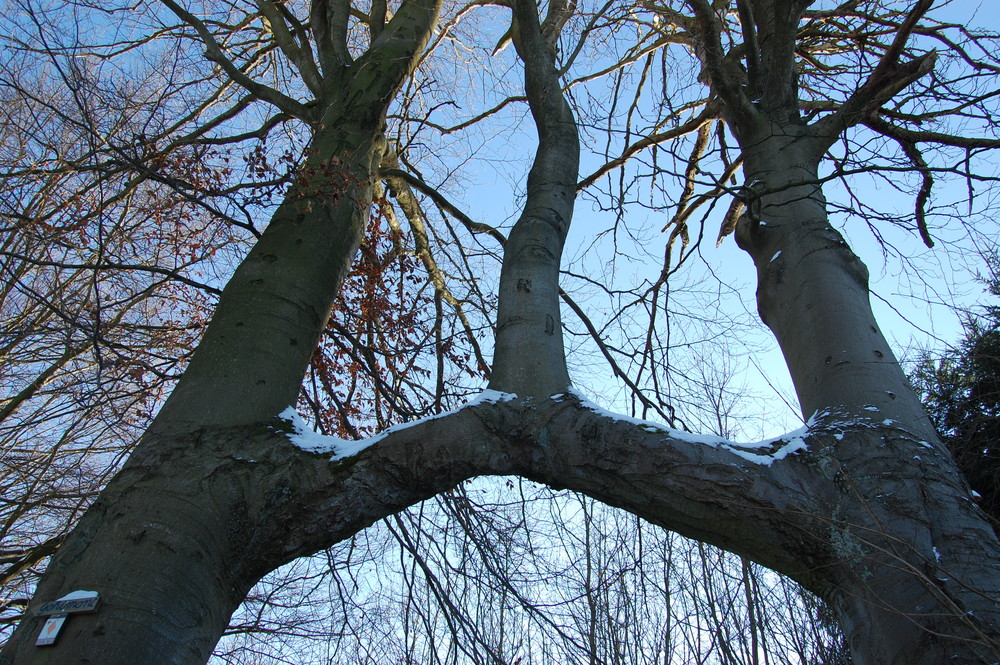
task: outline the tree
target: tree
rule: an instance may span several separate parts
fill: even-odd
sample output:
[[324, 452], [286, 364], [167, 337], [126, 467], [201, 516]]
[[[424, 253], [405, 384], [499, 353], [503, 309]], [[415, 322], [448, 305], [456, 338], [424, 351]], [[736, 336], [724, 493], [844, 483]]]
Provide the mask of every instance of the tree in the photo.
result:
[[[117, 467], [180, 371], [211, 309], [212, 290], [203, 274], [213, 255], [232, 244], [234, 233], [173, 185], [184, 181], [212, 190], [224, 177], [189, 146], [159, 158], [157, 178], [133, 169], [130, 157], [150, 151], [134, 133], [162, 121], [163, 108], [144, 94], [141, 86], [119, 85], [112, 78], [95, 80], [72, 59], [66, 63], [54, 49], [42, 58], [5, 57], [2, 64], [4, 130], [3, 145], [2, 259], [3, 387], [5, 396], [0, 411], [0, 432], [4, 461], [0, 473], [3, 500], [0, 504], [0, 577], [5, 588], [0, 624], [14, 620], [39, 565], [59, 546], [65, 534]], [[144, 81], [152, 89], [159, 80]]]
[[[912, 376], [916, 389], [921, 396], [934, 424], [977, 497], [977, 502], [991, 518], [995, 529], [1000, 522], [1000, 466], [995, 446], [1000, 388], [998, 384], [1000, 351], [1000, 311], [993, 305], [986, 307], [982, 317], [969, 316], [965, 324], [965, 335], [957, 347], [936, 360], [928, 353], [921, 358]], [[990, 282], [989, 293], [997, 296], [997, 282]]]
[[554, 46], [572, 9], [556, 1], [540, 21], [534, 3], [515, 1], [511, 36], [524, 66], [526, 96], [539, 136], [522, 213], [504, 244], [490, 394], [456, 412], [385, 432], [361, 451], [337, 441], [303, 450], [299, 425], [282, 413], [295, 399], [348, 267], [364, 236], [376, 188], [373, 180], [389, 150], [382, 128], [392, 100], [414, 69], [434, 26], [439, 6], [426, 0], [407, 0], [391, 15], [377, 2], [365, 17], [370, 37], [364, 48], [351, 41], [348, 5], [312, 2], [308, 26], [279, 3], [257, 3], [270, 38], [299, 74], [311, 100], [304, 102], [252, 78], [253, 61], [237, 67], [212, 29], [228, 28], [165, 0], [231, 82], [309, 127], [307, 151], [271, 221], [221, 293], [215, 313], [183, 376], [126, 463], [55, 554], [28, 610], [75, 588], [101, 591], [99, 614], [75, 618], [57, 648], [40, 652], [31, 645], [41, 622], [30, 614], [2, 652], [8, 661], [203, 662], [250, 586], [276, 566], [350, 536], [374, 521], [477, 475], [512, 474], [579, 491], [668, 528], [741, 554], [795, 579], [831, 603], [858, 662], [991, 662], [997, 659], [1000, 548], [870, 314], [866, 270], [829, 222], [819, 174], [822, 157], [847, 130], [864, 122], [908, 148], [934, 137], [886, 124], [878, 114], [886, 103], [932, 70], [933, 55], [910, 56], [904, 47], [930, 4], [921, 1], [891, 29], [891, 42], [874, 50], [878, 62], [851, 93], [807, 123], [800, 114], [796, 58], [800, 31], [822, 42], [821, 11], [807, 17], [808, 1], [737, 2], [735, 15], [722, 12], [729, 4], [690, 0], [688, 15], [666, 5], [646, 8], [698, 54], [716, 109], [738, 141], [746, 185], [737, 191], [746, 211], [734, 217], [736, 239], [757, 265], [759, 312], [783, 349], [809, 429], [752, 447], [610, 415], [572, 393], [560, 325], [559, 264], [576, 197], [579, 150], [577, 124], [563, 91]]

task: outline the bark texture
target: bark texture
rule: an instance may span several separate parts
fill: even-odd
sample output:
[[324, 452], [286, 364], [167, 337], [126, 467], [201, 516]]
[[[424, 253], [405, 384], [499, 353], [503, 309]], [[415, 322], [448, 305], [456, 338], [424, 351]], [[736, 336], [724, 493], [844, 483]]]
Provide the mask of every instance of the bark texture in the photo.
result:
[[[841, 133], [877, 109], [910, 82], [929, 72], [933, 57], [899, 64], [906, 28], [866, 83], [836, 111], [810, 126], [800, 119], [794, 47], [800, 17], [810, 2], [802, 0], [760, 0], [738, 3], [745, 41], [742, 57], [724, 51], [717, 18], [704, 0], [688, 0], [698, 19], [698, 35], [709, 79], [743, 151], [746, 213], [737, 223], [737, 240], [756, 265], [758, 312], [781, 347], [804, 414], [834, 431], [847, 427], [824, 444], [811, 444], [802, 481], [816, 501], [811, 528], [829, 557], [807, 576], [790, 575], [831, 603], [846, 634], [856, 663], [994, 663], [1000, 655], [1000, 560], [1000, 547], [882, 335], [870, 308], [867, 269], [830, 224], [817, 170], [824, 152]], [[924, 2], [916, 4], [906, 23], [930, 6]]]
[[526, 204], [505, 245], [499, 292], [494, 361], [490, 387], [524, 396], [544, 397], [565, 391], [570, 385], [562, 339], [558, 277], [563, 247], [573, 214], [579, 163], [579, 141], [574, 117], [562, 93], [560, 79], [555, 66], [555, 34], [544, 33], [533, 2], [514, 2], [514, 44], [524, 63], [526, 93], [539, 136], [539, 142], [527, 182]]

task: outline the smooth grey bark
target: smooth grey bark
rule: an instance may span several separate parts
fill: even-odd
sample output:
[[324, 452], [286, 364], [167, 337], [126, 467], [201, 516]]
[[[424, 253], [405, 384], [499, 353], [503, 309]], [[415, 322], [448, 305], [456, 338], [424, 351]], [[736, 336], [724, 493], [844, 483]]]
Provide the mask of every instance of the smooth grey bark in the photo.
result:
[[[784, 440], [760, 447], [742, 446], [711, 437], [695, 437], [605, 414], [569, 395], [554, 399], [525, 399], [469, 405], [452, 415], [402, 429], [348, 460], [337, 462], [296, 449], [286, 438], [287, 423], [275, 419], [269, 427], [213, 427], [140, 451], [94, 509], [96, 518], [81, 526], [63, 555], [97, 559], [93, 566], [60, 566], [46, 580], [49, 589], [97, 588], [109, 602], [99, 614], [73, 617], [66, 637], [91, 646], [102, 662], [203, 662], [233, 608], [256, 579], [277, 565], [348, 537], [381, 518], [474, 476], [516, 474], [556, 487], [572, 488], [670, 529], [750, 557], [789, 576], [835, 603], [854, 603], [842, 612], [863, 619], [862, 663], [990, 662], [990, 622], [997, 622], [996, 589], [977, 577], [978, 555], [995, 561], [1000, 554], [967, 517], [974, 510], [965, 489], [947, 477], [947, 469], [930, 463], [919, 470], [934, 482], [913, 483], [899, 448], [924, 449], [918, 439], [899, 429], [887, 435], [877, 421], [829, 418], [816, 423], [804, 438], [805, 450], [780, 458]], [[938, 493], [926, 501], [955, 517], [944, 530], [929, 528], [899, 505], [909, 505], [929, 487]], [[76, 655], [60, 661], [59, 648], [34, 651], [51, 659], [28, 662], [87, 662]], [[167, 469], [185, 469], [166, 495], [160, 484]], [[872, 479], [863, 469], [876, 462], [887, 472]], [[952, 538], [963, 555], [953, 558], [947, 544]], [[162, 651], [164, 639], [177, 644], [171, 652]], [[150, 513], [151, 494], [160, 508]]]
[[565, 391], [570, 384], [562, 341], [558, 276], [563, 247], [573, 214], [579, 166], [579, 142], [575, 119], [563, 95], [555, 60], [555, 41], [559, 29], [545, 30], [551, 23], [558, 23], [558, 4], [553, 2], [546, 25], [539, 25], [536, 7], [533, 2], [515, 1], [513, 8], [513, 42], [524, 64], [526, 94], [539, 137], [539, 142], [527, 182], [526, 204], [505, 245], [499, 288], [494, 359], [490, 387], [524, 396], [544, 397]]
[[815, 414], [821, 424], [845, 423], [864, 430], [831, 442], [809, 467], [834, 486], [812, 479], [809, 490], [824, 498], [814, 519], [831, 557], [809, 581], [792, 575], [829, 602], [837, 614], [857, 663], [994, 663], [1000, 656], [1000, 546], [920, 404], [876, 323], [870, 307], [867, 270], [829, 221], [818, 175], [819, 160], [840, 133], [878, 111], [882, 104], [934, 65], [932, 56], [900, 63], [907, 33], [931, 2], [918, 1], [899, 29], [899, 35], [865, 84], [836, 111], [809, 126], [800, 119], [794, 48], [799, 21], [809, 0], [760, 0], [741, 2], [746, 73], [737, 57], [723, 50], [719, 19], [704, 0], [687, 0], [697, 18], [699, 48], [707, 75], [743, 152], [747, 212], [737, 223], [737, 241], [757, 266], [757, 309], [781, 347], [805, 417]]
[[817, 173], [819, 162], [815, 141], [807, 127], [774, 125], [768, 128], [769, 136], [756, 137], [751, 146], [744, 149], [744, 172], [752, 204], [737, 226], [736, 241], [753, 258], [758, 277], [757, 300], [760, 318], [772, 330], [782, 350], [797, 393], [801, 411], [806, 419], [818, 411], [834, 409], [867, 417], [874, 413], [904, 424], [916, 434], [932, 441], [936, 434], [874, 318], [869, 301], [868, 272], [839, 232], [830, 225]]

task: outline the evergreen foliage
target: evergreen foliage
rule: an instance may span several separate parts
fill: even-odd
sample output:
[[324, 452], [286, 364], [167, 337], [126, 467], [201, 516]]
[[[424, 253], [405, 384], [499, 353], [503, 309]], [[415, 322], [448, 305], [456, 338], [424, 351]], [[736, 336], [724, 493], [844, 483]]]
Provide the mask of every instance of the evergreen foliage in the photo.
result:
[[[1000, 526], [1000, 390], [1000, 305], [991, 304], [984, 307], [981, 314], [969, 316], [965, 323], [965, 335], [957, 345], [940, 357], [924, 354], [912, 376], [913, 382], [921, 397], [935, 426], [973, 489], [979, 496], [979, 504], [990, 517], [995, 530]], [[992, 278], [987, 291], [993, 296], [1000, 296], [1000, 278]]]

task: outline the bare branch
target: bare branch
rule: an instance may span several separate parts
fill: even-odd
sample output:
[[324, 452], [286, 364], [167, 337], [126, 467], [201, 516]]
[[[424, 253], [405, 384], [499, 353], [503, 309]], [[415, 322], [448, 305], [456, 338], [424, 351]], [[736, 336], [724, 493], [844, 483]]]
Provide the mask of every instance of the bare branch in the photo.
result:
[[932, 71], [937, 57], [934, 50], [905, 63], [898, 64], [904, 48], [918, 21], [932, 5], [933, 0], [918, 0], [900, 26], [891, 45], [885, 52], [867, 80], [832, 114], [824, 117], [812, 125], [814, 135], [828, 147], [844, 130], [857, 124], [873, 114], [884, 104], [909, 85]]
[[214, 62], [235, 82], [243, 87], [258, 98], [272, 104], [286, 113], [304, 120], [310, 120], [312, 115], [306, 106], [279, 91], [262, 84], [252, 79], [233, 64], [225, 55], [222, 48], [203, 22], [172, 0], [161, 0], [165, 5], [187, 24], [194, 28], [206, 46], [206, 58]]
[[695, 19], [691, 27], [691, 34], [702, 70], [699, 80], [707, 84], [721, 97], [725, 105], [725, 110], [734, 115], [730, 122], [734, 125], [734, 131], [744, 131], [756, 122], [759, 113], [747, 96], [741, 81], [741, 72], [735, 71], [739, 64], [725, 55], [721, 41], [723, 28], [714, 7], [706, 0], [686, 0], [686, 4], [691, 8]]
[[323, 88], [321, 75], [313, 59], [308, 40], [300, 46], [291, 32], [275, 0], [257, 0], [257, 5], [279, 47], [296, 67], [310, 91], [318, 97], [322, 95]]
[[994, 139], [978, 137], [969, 137], [924, 130], [915, 130], [891, 124], [879, 116], [872, 116], [863, 120], [864, 125], [880, 134], [912, 143], [924, 142], [970, 149], [989, 149], [1000, 148], [1000, 139]]
[[620, 156], [610, 161], [580, 181], [577, 186], [577, 191], [581, 191], [592, 185], [603, 176], [627, 163], [630, 159], [643, 150], [697, 131], [705, 124], [717, 116], [719, 106], [709, 102], [699, 114], [682, 125], [667, 131], [645, 136], [623, 150]]
[[381, 167], [377, 173], [381, 177], [398, 179], [413, 187], [430, 198], [439, 206], [451, 214], [471, 232], [488, 234], [496, 240], [501, 247], [506, 243], [506, 238], [500, 231], [493, 227], [473, 220], [452, 203], [435, 188], [429, 185], [416, 176], [402, 169], [389, 167]]

